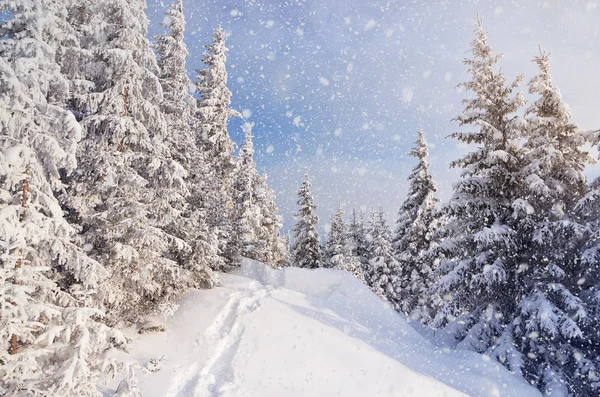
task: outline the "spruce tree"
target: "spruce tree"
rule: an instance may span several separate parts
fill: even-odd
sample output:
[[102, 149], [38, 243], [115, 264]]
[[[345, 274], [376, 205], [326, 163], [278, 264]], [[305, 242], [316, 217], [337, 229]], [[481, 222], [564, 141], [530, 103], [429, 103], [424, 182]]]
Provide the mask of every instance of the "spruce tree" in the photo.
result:
[[347, 230], [348, 230], [348, 238], [352, 254], [358, 259], [362, 266], [362, 271], [365, 276], [365, 280], [368, 286], [367, 274], [369, 254], [367, 236], [367, 232], [364, 221], [364, 213], [360, 210], [353, 209], [352, 213], [352, 217], [349, 222]]
[[281, 226], [280, 220], [276, 214], [277, 208], [274, 201], [275, 197], [274, 192], [269, 188], [266, 177], [258, 173], [254, 159], [254, 154], [252, 126], [249, 122], [243, 125], [245, 132], [245, 140], [239, 152], [234, 181], [234, 205], [232, 211], [233, 236], [230, 242], [230, 251], [236, 251], [239, 255], [265, 263], [278, 268], [285, 262], [286, 248], [279, 234]]
[[256, 203], [255, 194], [257, 175], [256, 165], [253, 158], [254, 150], [252, 139], [251, 125], [247, 123], [244, 127], [245, 131], [245, 140], [240, 150], [235, 174], [233, 194], [234, 200], [231, 217], [233, 226], [233, 234], [229, 243], [230, 251], [235, 253], [236, 256], [241, 256], [253, 259], [258, 259], [257, 250], [258, 250], [257, 243], [258, 239], [257, 232], [259, 228], [260, 216], [260, 211]]
[[582, 199], [588, 189], [583, 167], [593, 160], [582, 147], [585, 141], [582, 131], [572, 122], [570, 108], [562, 99], [560, 92], [553, 84], [550, 72], [549, 55], [540, 49], [540, 55], [534, 58], [540, 72], [529, 81], [529, 92], [538, 97], [527, 109], [528, 125], [525, 146], [525, 165], [522, 176], [528, 212], [522, 218], [518, 234], [531, 241], [525, 254], [527, 258], [522, 260], [522, 283], [527, 290], [518, 309], [514, 330], [517, 347], [524, 356], [523, 370], [525, 377], [533, 382], [544, 392], [562, 392], [574, 395], [589, 395], [598, 393], [600, 368], [594, 361], [595, 354], [590, 338], [585, 335], [586, 329], [597, 328], [598, 320], [588, 314], [584, 303], [577, 296], [588, 266], [581, 267], [579, 252], [589, 234], [576, 211], [575, 204]]
[[184, 40], [185, 20], [182, 1], [178, 0], [168, 8], [162, 24], [166, 30], [165, 34], [156, 37], [156, 49], [158, 57], [159, 78], [163, 93], [163, 99], [161, 106], [168, 127], [165, 142], [168, 147], [170, 157], [182, 166], [184, 171], [183, 177], [178, 187], [182, 195], [175, 195], [180, 212], [167, 227], [169, 232], [185, 241], [190, 249], [178, 250], [175, 258], [187, 271], [186, 279], [191, 286], [199, 287], [213, 286], [216, 282], [216, 278], [210, 267], [221, 268], [222, 260], [218, 255], [218, 250], [216, 246], [217, 236], [214, 229], [207, 224], [206, 205], [202, 198], [208, 195], [208, 186], [206, 180], [209, 168], [205, 161], [202, 143], [198, 138], [196, 128], [199, 121], [195, 117], [196, 102], [189, 91], [191, 82], [187, 75], [186, 64], [188, 53]]
[[288, 245], [281, 236], [281, 231], [282, 225], [280, 217], [277, 215], [278, 209], [275, 203], [275, 192], [269, 187], [267, 175], [262, 175], [258, 174], [256, 177], [254, 193], [256, 204], [260, 213], [258, 228], [256, 232], [257, 238], [257, 259], [274, 267], [282, 267], [286, 265], [288, 254]]
[[369, 234], [371, 239], [369, 244], [370, 254], [369, 265], [366, 277], [369, 284], [374, 293], [390, 302], [397, 311], [399, 307], [399, 303], [397, 293], [400, 289], [400, 282], [401, 270], [400, 265], [394, 257], [394, 253], [389, 230], [382, 211], [376, 212], [372, 211], [370, 218], [370, 227]]
[[[577, 267], [578, 236], [583, 230], [572, 217], [574, 203], [585, 191], [585, 179], [581, 173], [588, 155], [579, 148], [583, 141], [575, 126], [569, 123], [568, 107], [560, 99], [560, 93], [552, 86], [546, 54], [535, 59], [541, 71], [529, 84], [530, 92], [541, 96], [525, 111], [529, 116], [526, 121], [513, 115], [524, 102], [520, 95], [510, 96], [520, 79], [506, 87], [502, 74], [493, 68], [499, 59], [487, 44], [487, 37], [480, 23], [471, 47], [475, 58], [465, 61], [474, 80], [462, 85], [474, 92], [477, 97], [465, 101], [467, 111], [457, 118], [461, 124], [479, 125], [479, 133], [453, 135], [460, 140], [477, 144], [479, 150], [454, 163], [466, 169], [445, 212], [451, 217], [446, 229], [450, 236], [440, 246], [447, 259], [440, 267], [443, 275], [437, 287], [448, 299], [436, 322], [449, 321], [462, 345], [493, 356], [511, 370], [520, 372], [546, 394], [588, 395], [596, 386], [597, 371], [582, 347], [586, 344], [581, 327], [587, 317], [584, 304], [576, 295], [568, 275]], [[527, 140], [522, 148], [519, 143], [520, 138]]]
[[95, 385], [103, 375], [104, 353], [110, 348], [125, 342], [121, 334], [97, 321], [103, 312], [89, 306], [96, 291], [108, 274], [101, 264], [89, 258], [73, 241], [76, 230], [67, 223], [57, 198], [65, 194], [65, 178], [76, 168], [75, 151], [81, 132], [77, 121], [66, 108], [69, 86], [58, 62], [66, 47], [78, 45], [66, 20], [64, 4], [51, 1], [1, 1], [0, 8], [5, 17], [0, 23], [0, 137], [0, 305], [0, 339], [4, 342], [0, 354], [0, 376], [3, 394], [9, 396], [50, 395], [99, 395]]
[[234, 116], [239, 116], [239, 113], [230, 108], [231, 100], [231, 93], [227, 87], [226, 55], [225, 36], [222, 28], [217, 28], [214, 33], [212, 44], [205, 46], [207, 50], [202, 59], [207, 69], [197, 70], [197, 91], [199, 95], [196, 111], [199, 144], [204, 148], [204, 157], [209, 166], [208, 185], [208, 197], [205, 199], [209, 216], [207, 220], [210, 226], [217, 229], [221, 254], [225, 259], [228, 266], [232, 266], [238, 253], [234, 246], [228, 246], [229, 240], [233, 241], [231, 219], [231, 212], [233, 207], [232, 194], [235, 165], [235, 161], [233, 155], [234, 145], [228, 133], [227, 126], [228, 120]]
[[135, 321], [141, 316], [155, 312], [172, 310], [175, 298], [185, 285], [185, 276], [178, 259], [191, 251], [184, 240], [170, 233], [173, 221], [182, 215], [185, 190], [185, 169], [173, 159], [165, 138], [168, 125], [159, 106], [163, 100], [155, 57], [146, 36], [148, 22], [144, 13], [144, 0], [130, 2], [114, 1], [102, 4], [84, 3], [73, 16], [77, 31], [86, 37], [85, 48], [91, 55], [74, 73], [80, 74], [93, 83], [93, 90], [79, 96], [74, 106], [84, 128], [84, 138], [79, 146], [78, 155], [79, 166], [71, 183], [69, 206], [72, 218], [83, 227], [82, 240], [90, 256], [105, 264], [112, 274], [101, 295], [103, 305], [108, 307], [111, 321]]
[[402, 269], [401, 281], [401, 288], [397, 292], [402, 312], [427, 323], [431, 318], [432, 306], [436, 304], [435, 294], [431, 294], [428, 290], [434, 284], [433, 266], [426, 254], [434, 245], [433, 238], [439, 223], [435, 215], [437, 200], [435, 196], [436, 186], [429, 172], [428, 152], [423, 130], [419, 129], [418, 138], [409, 155], [418, 159], [418, 163], [413, 169], [408, 179], [409, 183], [409, 188], [406, 199], [400, 208], [393, 243], [396, 257]]
[[311, 191], [311, 185], [308, 173], [306, 171], [304, 180], [298, 192], [298, 199], [297, 203], [299, 209], [296, 215], [297, 222], [294, 228], [294, 238], [291, 249], [292, 261], [293, 266], [307, 268], [317, 268], [322, 267], [322, 262], [317, 227], [319, 219], [315, 212], [316, 208]]
[[[182, 0], [177, 0], [169, 6], [162, 24], [166, 31], [164, 35], [157, 36], [155, 47], [158, 57], [159, 76], [163, 92], [163, 99], [162, 106], [166, 114], [178, 115], [181, 121], [189, 122], [187, 113], [193, 108], [194, 100], [189, 91], [191, 83], [186, 70], [186, 63], [188, 51], [184, 42], [185, 20]], [[190, 125], [182, 126], [186, 136], [193, 136], [188, 129]], [[177, 147], [185, 153], [188, 148], [184, 147]]]
[[331, 229], [325, 244], [323, 256], [324, 267], [347, 271], [357, 277], [361, 282], [365, 283], [364, 273], [362, 265], [356, 256], [352, 253], [352, 245], [349, 240], [349, 236], [346, 230], [346, 226], [342, 209], [338, 207], [338, 211], [332, 216], [331, 225]]
[[339, 207], [336, 213], [331, 217], [330, 228], [327, 239], [326, 239], [323, 251], [323, 267], [330, 268], [334, 268], [340, 265], [340, 261], [343, 257], [344, 246], [346, 245], [346, 238], [345, 225], [343, 216], [344, 216], [342, 209]]
[[441, 278], [435, 288], [446, 300], [433, 322], [434, 326], [447, 325], [461, 345], [497, 358], [512, 370], [517, 370], [523, 357], [515, 351], [513, 336], [507, 326], [512, 321], [523, 291], [519, 280], [522, 246], [517, 232], [520, 197], [519, 193], [519, 172], [522, 168], [522, 152], [519, 141], [524, 121], [514, 114], [525, 104], [522, 93], [512, 95], [522, 79], [522, 75], [510, 84], [496, 66], [502, 56], [494, 53], [482, 25], [482, 20], [478, 20], [475, 36], [471, 43], [472, 58], [464, 60], [472, 79], [459, 86], [473, 93], [474, 97], [463, 100], [465, 111], [455, 119], [462, 125], [472, 125], [479, 129], [475, 132], [455, 133], [451, 136], [461, 142], [475, 144], [477, 149], [451, 164], [463, 168], [461, 178], [454, 186], [454, 194], [443, 210], [448, 220], [443, 231], [447, 236], [437, 249], [444, 258], [439, 268]]

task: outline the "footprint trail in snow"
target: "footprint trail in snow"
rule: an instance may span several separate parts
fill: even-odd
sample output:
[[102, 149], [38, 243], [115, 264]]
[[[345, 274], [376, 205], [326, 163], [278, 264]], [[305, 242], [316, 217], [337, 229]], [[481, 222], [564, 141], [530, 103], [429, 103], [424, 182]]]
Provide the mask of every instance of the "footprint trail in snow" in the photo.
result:
[[363, 397], [367, 395], [453, 397], [469, 395], [486, 397], [513, 396], [540, 396], [539, 392], [495, 362], [475, 353], [442, 350], [432, 345], [420, 335], [397, 313], [352, 276], [343, 272], [326, 269], [311, 270], [294, 268], [274, 270], [254, 261], [245, 261], [237, 274], [223, 274], [223, 287], [200, 291], [191, 291], [181, 299], [179, 311], [167, 321], [168, 332], [141, 336], [131, 352], [138, 362], [145, 363], [153, 358], [164, 357], [161, 370], [139, 377], [143, 397], [328, 397], [332, 396]]

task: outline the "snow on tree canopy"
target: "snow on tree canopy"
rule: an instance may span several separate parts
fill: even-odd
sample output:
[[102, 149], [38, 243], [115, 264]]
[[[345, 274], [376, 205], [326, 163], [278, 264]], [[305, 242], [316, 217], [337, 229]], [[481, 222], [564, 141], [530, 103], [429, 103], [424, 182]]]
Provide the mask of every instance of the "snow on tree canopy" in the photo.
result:
[[332, 216], [330, 232], [325, 244], [323, 255], [324, 267], [347, 271], [352, 274], [358, 279], [364, 283], [366, 283], [362, 264], [356, 255], [353, 251], [353, 247], [349, 237], [344, 219], [344, 213], [340, 207], [337, 212]]
[[102, 301], [109, 309], [109, 316], [114, 321], [134, 321], [144, 314], [172, 310], [172, 298], [184, 288], [184, 274], [178, 263], [180, 257], [190, 252], [189, 244], [169, 231], [175, 218], [179, 217], [184, 209], [185, 181], [185, 169], [172, 157], [165, 139], [168, 125], [159, 105], [162, 101], [162, 91], [158, 77], [156, 60], [146, 36], [147, 20], [143, 11], [144, 1], [110, 2], [99, 7], [87, 3], [78, 11], [86, 16], [77, 27], [78, 31], [88, 36], [87, 47], [94, 55], [77, 71], [92, 81], [95, 88], [78, 100], [78, 112], [84, 116], [81, 121], [85, 134], [78, 151], [79, 166], [70, 189], [71, 199], [69, 205], [84, 230], [82, 237], [84, 244], [90, 245], [89, 255], [106, 265], [111, 272], [109, 282], [102, 290]]
[[418, 134], [418, 138], [409, 155], [418, 159], [418, 163], [413, 169], [408, 178], [409, 188], [406, 198], [399, 210], [395, 233], [392, 241], [396, 259], [399, 263], [402, 270], [401, 279], [401, 285], [396, 292], [401, 303], [401, 311], [425, 322], [430, 320], [432, 310], [431, 306], [436, 305], [436, 295], [428, 292], [434, 281], [432, 269], [435, 264], [431, 257], [426, 257], [426, 252], [435, 246], [434, 236], [439, 225], [439, 220], [435, 212], [438, 201], [435, 196], [437, 189], [429, 170], [427, 145], [423, 131], [420, 127]]
[[61, 3], [45, 1], [39, 2], [15, 1], [0, 3], [0, 10], [10, 11], [0, 25], [0, 105], [11, 117], [0, 119], [0, 335], [2, 341], [0, 374], [2, 394], [9, 396], [62, 395], [100, 395], [95, 386], [101, 378], [116, 368], [117, 363], [107, 359], [103, 353], [115, 346], [124, 345], [125, 339], [121, 333], [97, 321], [104, 315], [103, 311], [90, 307], [97, 288], [109, 275], [101, 264], [88, 257], [73, 241], [77, 230], [66, 221], [59, 200], [65, 193], [65, 179], [77, 166], [75, 159], [76, 144], [81, 138], [81, 130], [72, 113], [66, 110], [69, 86], [58, 62], [63, 49], [58, 47], [69, 41], [70, 28], [64, 18], [66, 11]]
[[[529, 107], [526, 121], [514, 114], [525, 103], [521, 94], [511, 95], [522, 77], [507, 85], [501, 72], [495, 70], [500, 57], [489, 46], [480, 20], [471, 45], [473, 58], [465, 61], [473, 80], [460, 85], [476, 94], [474, 99], [465, 99], [465, 112], [456, 118], [461, 125], [476, 125], [480, 131], [473, 133], [456, 133], [452, 136], [460, 141], [477, 144], [477, 150], [454, 162], [464, 170], [452, 198], [444, 208], [449, 220], [444, 229], [448, 238], [436, 249], [446, 258], [439, 267], [441, 278], [434, 288], [448, 299], [432, 323], [437, 326], [444, 326], [460, 341], [459, 345], [490, 355], [514, 371], [519, 371], [541, 390], [578, 395], [588, 395], [597, 389], [597, 384], [588, 382], [587, 378], [595, 378], [597, 371], [591, 361], [582, 351], [581, 328], [586, 317], [585, 307], [564, 279], [567, 272], [576, 270], [578, 238], [583, 230], [565, 215], [569, 213], [561, 198], [549, 196], [549, 189], [539, 189], [540, 183], [554, 183], [561, 179], [562, 168], [547, 167], [533, 158], [540, 158], [536, 143], [541, 135], [560, 142], [559, 134], [575, 129], [564, 127], [569, 118], [538, 107], [551, 97], [557, 99], [553, 89], [540, 90], [539, 79], [546, 79], [546, 89], [550, 81], [544, 54], [537, 60], [542, 72], [530, 86], [532, 92], [548, 96]], [[583, 140], [576, 139], [560, 150], [569, 154], [572, 169], [581, 170], [588, 156], [576, 148]], [[581, 176], [569, 179], [569, 195], [574, 198], [581, 194], [576, 181], [586, 180]], [[531, 184], [533, 174], [537, 174], [538, 182]], [[557, 159], [557, 150], [547, 159]], [[567, 109], [561, 105], [553, 109]], [[524, 137], [526, 145], [519, 145]]]
[[227, 87], [226, 54], [225, 38], [223, 29], [219, 28], [214, 31], [213, 44], [205, 45], [207, 50], [202, 59], [207, 69], [198, 70], [196, 86], [199, 95], [195, 114], [198, 119], [197, 127], [198, 141], [204, 148], [204, 156], [209, 165], [209, 195], [207, 199], [209, 216], [208, 221], [209, 225], [217, 228], [220, 249], [228, 265], [235, 264], [237, 255], [235, 246], [228, 246], [228, 241], [234, 239], [231, 221], [231, 211], [233, 206], [232, 193], [235, 168], [235, 161], [233, 156], [234, 144], [229, 135], [227, 128], [228, 120], [234, 116], [239, 116], [239, 113], [230, 108], [231, 100], [231, 93]]
[[322, 267], [322, 260], [317, 229], [319, 219], [315, 212], [316, 208], [311, 191], [311, 185], [308, 173], [306, 171], [303, 182], [298, 191], [298, 199], [297, 204], [299, 208], [296, 215], [297, 221], [295, 226], [291, 251], [293, 266], [308, 268], [317, 268]]

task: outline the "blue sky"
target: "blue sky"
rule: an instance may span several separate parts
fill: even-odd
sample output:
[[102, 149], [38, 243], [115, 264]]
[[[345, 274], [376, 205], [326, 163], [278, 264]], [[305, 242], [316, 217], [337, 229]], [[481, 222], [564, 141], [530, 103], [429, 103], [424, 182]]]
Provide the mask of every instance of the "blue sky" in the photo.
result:
[[[526, 83], [536, 71], [532, 59], [540, 44], [553, 54], [552, 75], [565, 100], [571, 106], [574, 120], [584, 129], [600, 129], [600, 77], [597, 70], [600, 63], [600, 3], [596, 1], [452, 1], [278, 0], [214, 1], [184, 0], [190, 75], [202, 65], [201, 56], [214, 28], [220, 25], [228, 32], [230, 90], [233, 94], [231, 106], [243, 113], [245, 118], [230, 122], [230, 133], [236, 142], [242, 143], [242, 122], [254, 123], [256, 158], [260, 171], [268, 173], [270, 184], [277, 192], [277, 202], [287, 230], [293, 225], [297, 189], [306, 169], [311, 174], [315, 199], [323, 228], [338, 205], [350, 208], [382, 207], [391, 222], [406, 193], [406, 179], [415, 161], [406, 155], [416, 137], [416, 130], [422, 125], [430, 145], [432, 172], [438, 184], [440, 198], [448, 199], [460, 171], [447, 169], [450, 162], [469, 150], [445, 137], [459, 128], [451, 119], [461, 112], [460, 100], [466, 95], [455, 87], [467, 77], [461, 62], [467, 55], [477, 13], [484, 17], [490, 41], [495, 50], [506, 55], [500, 66], [510, 79], [523, 72]], [[159, 33], [167, 1], [147, 0], [151, 35]], [[595, 166], [587, 170], [590, 177], [600, 174]]]

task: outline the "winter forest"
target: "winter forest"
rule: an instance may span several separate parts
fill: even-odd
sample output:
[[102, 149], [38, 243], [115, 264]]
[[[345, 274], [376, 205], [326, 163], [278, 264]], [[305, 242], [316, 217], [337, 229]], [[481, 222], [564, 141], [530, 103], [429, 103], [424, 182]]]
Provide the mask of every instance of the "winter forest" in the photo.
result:
[[[453, 349], [480, 353], [548, 396], [600, 396], [600, 183], [586, 176], [585, 168], [595, 164], [600, 131], [579, 128], [551, 75], [553, 56], [541, 46], [530, 51], [536, 74], [509, 76], [502, 71], [502, 52], [497, 50], [482, 16], [473, 15], [471, 42], [463, 43], [465, 80], [457, 84], [463, 95], [456, 103], [451, 140], [470, 148], [448, 164], [460, 173], [449, 199], [441, 199], [430, 166], [429, 143], [434, 135], [425, 122], [401, 126], [413, 144], [409, 151], [395, 154], [406, 158], [411, 167], [400, 182], [407, 192], [392, 220], [380, 206], [351, 208], [342, 205], [327, 219], [319, 219], [313, 185], [315, 176], [303, 169], [304, 179], [296, 180], [297, 194], [293, 225], [286, 230], [269, 179], [257, 164], [252, 123], [242, 121], [243, 141], [238, 147], [233, 141], [230, 120], [243, 119], [241, 109], [233, 109], [228, 77], [228, 31], [215, 22], [211, 41], [204, 43], [202, 67], [189, 76], [185, 1], [172, 0], [161, 23], [165, 34], [150, 36], [145, 0], [0, 0], [0, 381], [0, 396], [100, 396], [140, 397], [138, 374], [159, 370], [133, 363], [126, 358], [137, 336], [169, 332], [160, 320], [178, 312], [181, 296], [192, 290], [214, 290], [248, 258], [274, 269], [303, 268], [319, 277], [320, 268], [349, 273], [422, 334]], [[120, 379], [113, 391], [103, 387], [115, 377]]]

